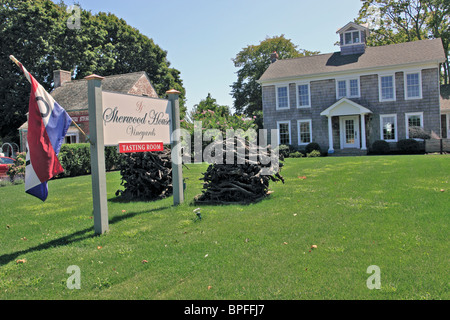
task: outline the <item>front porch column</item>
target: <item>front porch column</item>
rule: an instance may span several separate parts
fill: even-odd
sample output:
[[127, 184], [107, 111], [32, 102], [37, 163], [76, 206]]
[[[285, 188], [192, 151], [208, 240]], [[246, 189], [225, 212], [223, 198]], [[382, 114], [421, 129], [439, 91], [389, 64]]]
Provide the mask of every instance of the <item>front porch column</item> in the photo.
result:
[[333, 138], [332, 121], [332, 117], [330, 114], [328, 117], [328, 124], [329, 142], [329, 148], [328, 153], [330, 153], [330, 154], [334, 153], [333, 142]]
[[367, 150], [366, 143], [366, 136], [365, 119], [365, 114], [362, 114], [360, 115], [361, 119], [361, 150]]

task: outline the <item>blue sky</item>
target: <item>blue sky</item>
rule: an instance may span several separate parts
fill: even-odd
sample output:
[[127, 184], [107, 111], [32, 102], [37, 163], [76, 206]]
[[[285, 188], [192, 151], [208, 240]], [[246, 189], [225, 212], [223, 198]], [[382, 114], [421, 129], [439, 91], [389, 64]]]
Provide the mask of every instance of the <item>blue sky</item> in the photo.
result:
[[237, 68], [233, 65], [232, 60], [240, 50], [248, 45], [256, 45], [265, 38], [283, 34], [300, 48], [317, 51], [323, 53], [334, 52], [338, 48], [334, 44], [338, 39], [335, 31], [356, 17], [362, 4], [360, 0], [233, 0], [176, 0], [170, 1], [150, 0], [67, 0], [64, 2], [69, 5], [76, 3], [80, 4], [82, 8], [96, 13], [100, 11], [113, 13], [150, 38], [164, 50], [168, 51], [168, 59], [173, 67], [179, 70], [186, 90], [188, 109], [198, 103], [210, 93], [219, 104], [233, 106], [230, 86], [236, 79]]

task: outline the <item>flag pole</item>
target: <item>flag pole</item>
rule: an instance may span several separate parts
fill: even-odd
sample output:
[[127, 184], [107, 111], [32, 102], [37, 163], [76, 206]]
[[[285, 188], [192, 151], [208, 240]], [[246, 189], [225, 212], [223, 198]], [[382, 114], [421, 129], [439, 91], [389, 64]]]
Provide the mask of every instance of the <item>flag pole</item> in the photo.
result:
[[[76, 124], [74, 120], [72, 120], [72, 124], [74, 124], [77, 129], [85, 136], [87, 142], [91, 143], [89, 136]], [[12, 55], [10, 55], [9, 58], [20, 68], [22, 68], [22, 64]], [[31, 84], [31, 80], [28, 76], [27, 78], [30, 82]]]

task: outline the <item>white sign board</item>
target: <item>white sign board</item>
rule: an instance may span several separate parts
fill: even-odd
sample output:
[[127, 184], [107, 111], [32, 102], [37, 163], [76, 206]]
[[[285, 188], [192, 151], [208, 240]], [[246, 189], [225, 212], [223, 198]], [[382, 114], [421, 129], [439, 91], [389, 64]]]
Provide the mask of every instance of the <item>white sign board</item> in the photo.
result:
[[171, 122], [172, 117], [170, 104], [168, 100], [131, 95], [108, 92], [103, 91], [102, 97], [103, 105], [102, 119], [104, 132], [104, 146], [116, 146], [120, 143], [133, 142], [162, 142], [165, 144], [170, 144]]

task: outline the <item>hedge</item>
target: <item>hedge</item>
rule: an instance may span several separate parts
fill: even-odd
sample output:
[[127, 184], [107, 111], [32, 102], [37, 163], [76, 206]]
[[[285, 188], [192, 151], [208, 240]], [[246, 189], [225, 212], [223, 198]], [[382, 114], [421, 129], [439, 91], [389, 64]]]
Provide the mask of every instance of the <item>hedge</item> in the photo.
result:
[[[64, 169], [64, 172], [58, 176], [59, 178], [68, 177], [73, 177], [83, 175], [91, 174], [90, 146], [87, 142], [83, 144], [65, 144], [61, 147], [60, 152], [58, 157]], [[105, 165], [106, 171], [116, 170], [121, 158], [116, 147], [105, 147]]]

